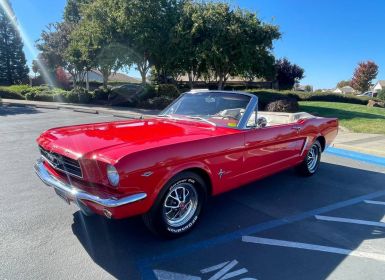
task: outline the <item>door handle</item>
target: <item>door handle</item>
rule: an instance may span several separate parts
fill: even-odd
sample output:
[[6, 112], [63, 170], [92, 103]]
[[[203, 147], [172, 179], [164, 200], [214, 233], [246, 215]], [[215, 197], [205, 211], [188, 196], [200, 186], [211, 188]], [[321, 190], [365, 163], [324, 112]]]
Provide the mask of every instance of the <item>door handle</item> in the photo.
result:
[[294, 126], [292, 127], [291, 128], [291, 129], [296, 130], [298, 133], [301, 128], [300, 126]]

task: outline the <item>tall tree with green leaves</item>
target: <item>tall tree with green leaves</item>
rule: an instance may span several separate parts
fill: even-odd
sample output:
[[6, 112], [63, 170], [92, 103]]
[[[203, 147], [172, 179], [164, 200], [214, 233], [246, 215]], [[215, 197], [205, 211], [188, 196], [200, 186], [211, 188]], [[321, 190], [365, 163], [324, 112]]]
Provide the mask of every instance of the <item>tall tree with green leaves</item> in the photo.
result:
[[15, 16], [8, 0], [5, 0], [2, 6], [0, 6], [0, 80], [0, 84], [5, 85], [20, 84], [28, 81], [28, 76], [29, 70], [26, 64], [26, 60], [23, 48], [23, 43], [18, 29], [16, 25], [16, 21], [12, 22], [10, 18]]
[[48, 71], [51, 76], [54, 76], [57, 68], [62, 67], [70, 73], [72, 77], [74, 87], [80, 84], [84, 81], [87, 72], [91, 67], [90, 63], [93, 57], [84, 51], [86, 47], [83, 42], [71, 38], [71, 34], [78, 28], [79, 24], [83, 17], [82, 14], [83, 9], [92, 1], [88, 0], [68, 0], [63, 13], [64, 21], [50, 24], [47, 29], [42, 31], [40, 38], [37, 43], [37, 47], [41, 52], [41, 56], [47, 63]]
[[267, 72], [268, 68], [272, 69], [274, 61], [271, 53], [273, 41], [281, 37], [277, 26], [264, 23], [258, 19], [255, 13], [239, 9], [232, 9], [229, 4], [218, 2], [201, 3], [202, 7], [193, 17], [194, 23], [193, 32], [197, 38], [202, 38], [199, 44], [200, 52], [207, 65], [208, 71], [212, 72], [217, 79], [218, 85], [218, 89], [222, 89], [230, 76], [239, 76], [248, 73], [249, 76], [264, 76]]
[[131, 54], [130, 48], [121, 43], [121, 34], [119, 34], [119, 21], [116, 16], [120, 9], [120, 6], [115, 4], [113, 1], [108, 2], [96, 0], [82, 9], [82, 19], [77, 27], [71, 35], [71, 39], [73, 43], [80, 44], [82, 53], [86, 56], [90, 58], [91, 67], [98, 69], [102, 73], [103, 79], [103, 84], [104, 88], [107, 88], [108, 77], [112, 74], [111, 73], [118, 70], [124, 66], [129, 66], [133, 63], [129, 57]]
[[179, 21], [184, 1], [178, 0], [149, 0], [145, 1], [139, 0], [131, 0], [125, 7], [126, 21], [122, 27], [123, 33], [125, 44], [132, 48], [133, 58], [142, 77], [143, 82], [152, 65], [154, 65], [160, 82], [164, 82], [170, 74], [171, 76], [175, 68], [175, 60], [173, 59], [175, 49], [172, 44], [173, 36], [176, 26]]

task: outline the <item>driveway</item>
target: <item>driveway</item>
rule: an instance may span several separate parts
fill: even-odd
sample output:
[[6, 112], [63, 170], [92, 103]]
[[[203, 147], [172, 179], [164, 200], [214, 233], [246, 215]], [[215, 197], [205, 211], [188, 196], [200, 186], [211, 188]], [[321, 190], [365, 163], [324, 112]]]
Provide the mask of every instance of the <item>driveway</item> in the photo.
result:
[[191, 234], [176, 240], [166, 241], [155, 237], [147, 231], [140, 218], [121, 220], [110, 220], [100, 217], [85, 218], [74, 205], [68, 206], [37, 178], [32, 169], [32, 165], [39, 154], [35, 141], [36, 137], [47, 128], [64, 125], [115, 120], [120, 119], [108, 114], [90, 114], [65, 110], [57, 110], [28, 107], [0, 106], [0, 157], [2, 164], [0, 202], [0, 279], [211, 279], [360, 279], [383, 279], [385, 274], [385, 165], [368, 163], [332, 153], [324, 153], [318, 174], [310, 178], [298, 177], [292, 169], [211, 199], [200, 222]]

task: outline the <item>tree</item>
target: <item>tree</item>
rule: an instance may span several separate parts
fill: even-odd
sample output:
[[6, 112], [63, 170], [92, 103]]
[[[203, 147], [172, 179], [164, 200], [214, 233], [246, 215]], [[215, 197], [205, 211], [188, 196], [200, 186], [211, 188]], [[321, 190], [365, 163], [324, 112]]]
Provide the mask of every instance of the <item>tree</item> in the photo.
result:
[[366, 91], [372, 86], [371, 81], [376, 78], [376, 77], [378, 73], [378, 66], [372, 61], [367, 61], [365, 62], [360, 62], [354, 72], [353, 77], [351, 82], [351, 86], [356, 90], [361, 92], [365, 92]]
[[62, 67], [59, 66], [56, 70], [55, 73], [56, 80], [58, 84], [61, 88], [68, 89], [69, 87], [69, 83], [67, 75], [65, 71]]
[[131, 0], [128, 5], [125, 5], [124, 9], [127, 16], [125, 20], [121, 22], [123, 33], [123, 37], [121, 42], [132, 49], [131, 59], [135, 64], [142, 77], [142, 82], [145, 84], [146, 76], [152, 65], [154, 65], [160, 82], [164, 82], [171, 75], [176, 68], [176, 61], [173, 57], [175, 54], [175, 43], [173, 46], [173, 35], [180, 18], [184, 1], [176, 0], [150, 0], [146, 1], [138, 0]]
[[[42, 31], [40, 38], [37, 42], [36, 46], [41, 52], [38, 59], [40, 61], [44, 61], [45, 71], [47, 73], [41, 72], [39, 73], [43, 75], [43, 77], [47, 82], [53, 79], [51, 78], [55, 76], [55, 72], [58, 67], [62, 67], [68, 71], [69, 71], [73, 79], [74, 85], [75, 85], [77, 81], [77, 77], [75, 73], [70, 70], [74, 67], [70, 63], [65, 56], [70, 43], [70, 35], [75, 26], [71, 23], [67, 22], [60, 22], [54, 23], [48, 25], [47, 29]], [[46, 74], [50, 77], [45, 77]]]
[[116, 15], [113, 11], [118, 11], [115, 6], [114, 3], [102, 1], [95, 1], [83, 8], [82, 13], [83, 17], [80, 23], [71, 35], [71, 39], [81, 45], [83, 54], [90, 58], [91, 67], [98, 69], [102, 74], [103, 78], [103, 85], [106, 90], [107, 86], [108, 78], [113, 71], [117, 71], [124, 66], [130, 66], [133, 62], [128, 58], [132, 52], [128, 47], [120, 43], [118, 20], [113, 16]]
[[174, 31], [172, 43], [172, 52], [174, 55], [170, 57], [175, 60], [174, 66], [175, 68], [175, 74], [187, 75], [189, 82], [189, 86], [192, 90], [195, 81], [207, 72], [207, 66], [199, 46], [203, 38], [196, 36], [194, 25], [195, 27], [194, 16], [201, 14], [202, 5], [192, 2], [186, 2], [183, 7], [179, 21]]
[[299, 82], [303, 77], [304, 79], [304, 69], [295, 64], [290, 63], [286, 58], [284, 58], [282, 59], [277, 60], [276, 65], [276, 78], [278, 82], [280, 91], [281, 90], [291, 90], [295, 84], [295, 83]]
[[0, 84], [5, 85], [19, 84], [27, 81], [29, 70], [26, 64], [26, 59], [23, 50], [23, 44], [15, 19], [14, 21], [15, 16], [8, 0], [6, 0], [0, 7], [0, 80]]
[[[58, 67], [61, 67], [68, 71], [72, 77], [74, 87], [83, 82], [87, 71], [89, 69], [90, 57], [84, 51], [84, 44], [71, 38], [71, 34], [78, 28], [79, 23], [82, 19], [82, 11], [91, 2], [88, 0], [68, 0], [65, 8], [63, 17], [65, 21], [53, 23], [48, 25], [47, 29], [42, 32], [40, 38], [37, 42], [37, 47], [41, 52], [41, 57], [46, 63], [48, 75], [55, 78], [55, 72]], [[43, 77], [48, 81], [51, 79], [48, 77]]]
[[218, 89], [222, 89], [230, 76], [245, 75], [257, 77], [266, 75], [269, 65], [272, 70], [274, 61], [271, 51], [273, 40], [278, 39], [280, 36], [277, 26], [263, 23], [257, 18], [256, 14], [239, 9], [233, 10], [227, 3], [213, 2], [209, 2], [200, 4], [202, 8], [197, 10], [197, 14], [193, 15], [194, 25], [193, 32], [195, 36], [201, 40], [198, 48], [206, 64], [208, 71], [213, 73], [218, 82]]
[[336, 86], [337, 88], [341, 88], [346, 86], [350, 86], [351, 82], [351, 80], [343, 80], [339, 82], [338, 82]]
[[36, 78], [37, 74], [38, 72], [39, 74], [40, 69], [38, 68], [40, 68], [38, 64], [37, 60], [34, 59], [32, 62], [32, 70], [34, 74], [34, 78]]
[[87, 4], [91, 3], [91, 0], [67, 0], [67, 1], [66, 5], [64, 9], [64, 13], [63, 17], [65, 22], [78, 23], [82, 20], [82, 14], [83, 10]]

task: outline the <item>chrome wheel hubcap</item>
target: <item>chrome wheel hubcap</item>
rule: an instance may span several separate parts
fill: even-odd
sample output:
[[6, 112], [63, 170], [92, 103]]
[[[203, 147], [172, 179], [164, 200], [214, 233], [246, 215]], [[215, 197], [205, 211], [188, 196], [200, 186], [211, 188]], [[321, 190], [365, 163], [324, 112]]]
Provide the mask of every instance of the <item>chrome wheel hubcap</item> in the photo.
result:
[[183, 183], [175, 186], [171, 188], [165, 199], [163, 207], [163, 215], [168, 225], [175, 227], [179, 227], [182, 226], [188, 222], [196, 212], [198, 204], [198, 195], [193, 185], [189, 183]]
[[309, 152], [307, 156], [307, 162], [308, 170], [312, 173], [314, 173], [316, 171], [318, 163], [319, 154], [319, 150], [318, 146], [314, 145], [313, 145], [309, 151]]

